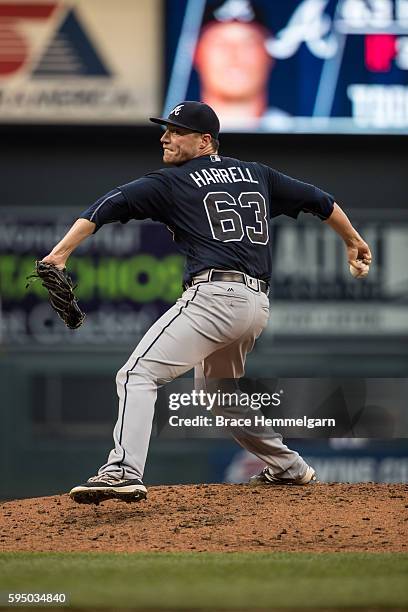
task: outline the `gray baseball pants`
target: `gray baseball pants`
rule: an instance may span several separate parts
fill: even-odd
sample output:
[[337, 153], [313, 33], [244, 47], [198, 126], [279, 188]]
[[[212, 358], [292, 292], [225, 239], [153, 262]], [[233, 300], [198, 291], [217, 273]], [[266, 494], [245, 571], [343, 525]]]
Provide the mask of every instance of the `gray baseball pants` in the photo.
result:
[[[136, 478], [142, 479], [148, 451], [158, 387], [176, 378], [195, 367], [199, 378], [212, 379], [228, 379], [243, 377], [246, 356], [251, 350], [267, 323], [269, 315], [269, 301], [267, 295], [236, 282], [207, 282], [195, 285], [186, 290], [173, 306], [148, 330], [128, 360], [118, 372], [116, 379], [119, 402], [119, 413], [113, 434], [115, 445], [109, 455], [107, 463], [100, 468], [99, 473], [115, 473], [126, 479]], [[296, 451], [291, 450], [283, 443], [281, 435], [265, 430], [265, 436], [259, 431], [233, 427], [230, 431], [235, 440], [243, 447], [256, 455], [266, 463], [274, 474], [288, 478], [303, 476], [308, 466]]]

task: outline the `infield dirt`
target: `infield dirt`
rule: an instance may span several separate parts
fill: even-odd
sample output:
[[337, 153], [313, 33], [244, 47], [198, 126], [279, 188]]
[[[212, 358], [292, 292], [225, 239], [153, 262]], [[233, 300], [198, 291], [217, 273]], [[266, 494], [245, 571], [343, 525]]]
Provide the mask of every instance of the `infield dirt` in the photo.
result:
[[147, 501], [131, 504], [111, 500], [97, 506], [78, 505], [65, 495], [9, 501], [0, 503], [0, 550], [5, 551], [96, 551], [119, 552], [156, 551], [287, 551], [332, 552], [336, 551], [408, 552], [408, 484], [359, 484], [316, 484], [303, 487], [279, 486], [252, 487], [248, 485], [192, 485], [149, 487]]

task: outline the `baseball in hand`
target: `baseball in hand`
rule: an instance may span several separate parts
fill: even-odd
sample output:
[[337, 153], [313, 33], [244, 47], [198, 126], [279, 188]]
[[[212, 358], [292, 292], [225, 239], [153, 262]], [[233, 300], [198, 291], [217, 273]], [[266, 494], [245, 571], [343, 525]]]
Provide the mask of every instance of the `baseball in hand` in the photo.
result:
[[366, 277], [369, 271], [369, 265], [361, 262], [361, 263], [363, 267], [359, 269], [358, 269], [351, 265], [349, 267], [350, 272], [353, 277], [357, 279], [361, 279]]

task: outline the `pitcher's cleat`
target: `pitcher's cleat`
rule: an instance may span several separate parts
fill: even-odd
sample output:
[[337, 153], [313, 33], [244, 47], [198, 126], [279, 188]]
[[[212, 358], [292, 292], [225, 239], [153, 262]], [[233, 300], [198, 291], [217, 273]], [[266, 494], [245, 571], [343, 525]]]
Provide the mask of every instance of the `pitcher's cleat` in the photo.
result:
[[303, 476], [295, 479], [281, 478], [273, 475], [269, 467], [265, 467], [260, 474], [251, 477], [249, 483], [249, 484], [254, 485], [304, 485], [318, 483], [315, 471], [310, 465]]
[[86, 483], [76, 486], [70, 491], [69, 495], [75, 502], [85, 504], [98, 504], [103, 501], [111, 499], [118, 499], [128, 503], [141, 501], [147, 497], [147, 490], [140, 479], [123, 479], [113, 474], [106, 473], [91, 477]]

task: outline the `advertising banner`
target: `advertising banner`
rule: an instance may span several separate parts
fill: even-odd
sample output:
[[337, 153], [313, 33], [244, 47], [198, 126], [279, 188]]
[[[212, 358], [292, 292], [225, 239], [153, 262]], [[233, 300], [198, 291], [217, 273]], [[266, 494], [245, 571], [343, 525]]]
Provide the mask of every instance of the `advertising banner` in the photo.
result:
[[77, 285], [75, 293], [86, 316], [84, 324], [77, 330], [67, 329], [48, 303], [48, 295], [39, 282], [34, 282], [26, 289], [26, 276], [33, 272], [35, 260], [44, 257], [68, 230], [79, 213], [73, 210], [33, 209], [3, 209], [3, 223], [0, 229], [0, 293], [1, 297], [0, 320], [0, 343], [17, 347], [33, 346], [60, 349], [63, 342], [64, 347], [106, 345], [113, 346], [134, 344], [161, 314], [170, 307], [181, 293], [183, 258], [175, 252], [171, 233], [157, 223], [149, 222], [139, 223], [135, 221], [128, 225], [111, 224], [80, 246], [68, 262], [68, 270]]
[[[406, 440], [371, 440], [364, 438], [333, 438], [328, 440], [293, 440], [296, 448], [309, 464], [314, 466], [319, 476], [319, 481], [327, 483], [334, 482], [356, 483], [369, 482], [391, 483], [408, 482], [408, 446]], [[252, 475], [260, 472], [264, 468], [264, 463], [254, 455], [244, 450], [236, 452], [234, 448], [229, 454], [227, 450], [219, 452], [216, 467], [222, 466], [225, 470], [216, 472], [219, 479], [227, 482], [236, 483], [247, 482]], [[293, 441], [288, 441], [290, 447]]]
[[160, 4], [158, 0], [116, 0], [63, 0], [59, 1], [10, 0], [0, 2], [0, 122], [103, 123], [145, 123], [147, 115], [157, 112], [160, 92], [161, 55]]
[[306, 215], [301, 216], [297, 223], [282, 216], [274, 221], [272, 286], [270, 295], [272, 306], [268, 330], [277, 337], [313, 337], [319, 339], [338, 337], [387, 337], [396, 339], [408, 336], [408, 273], [405, 263], [408, 258], [408, 217], [403, 210], [353, 210], [354, 225], [369, 244], [373, 254], [373, 260], [368, 276], [363, 279], [354, 279], [350, 273], [343, 242], [334, 231], [328, 231]]
[[[68, 270], [77, 284], [76, 294], [82, 309], [87, 315], [84, 323], [79, 330], [68, 330], [48, 304], [46, 291], [36, 281], [26, 289], [26, 277], [33, 271], [35, 260], [48, 254], [73, 223], [79, 211], [70, 209], [32, 208], [7, 207], [0, 210], [3, 222], [0, 228], [0, 343], [15, 347], [60, 347], [62, 341], [65, 347], [105, 345], [112, 346], [133, 345], [158, 317], [173, 304], [181, 293], [183, 258], [178, 252], [170, 232], [161, 225], [148, 221], [106, 225], [102, 230], [83, 243], [68, 260]], [[408, 315], [407, 302], [408, 218], [403, 211], [354, 211], [355, 225], [372, 247], [373, 261], [368, 276], [360, 280], [353, 278], [349, 272], [343, 241], [332, 231], [305, 215], [296, 222], [282, 216], [274, 220], [272, 234], [272, 251], [273, 269], [270, 295], [271, 314], [265, 334], [277, 339], [305, 338], [323, 341], [339, 338], [393, 339], [401, 341], [408, 336]]]

